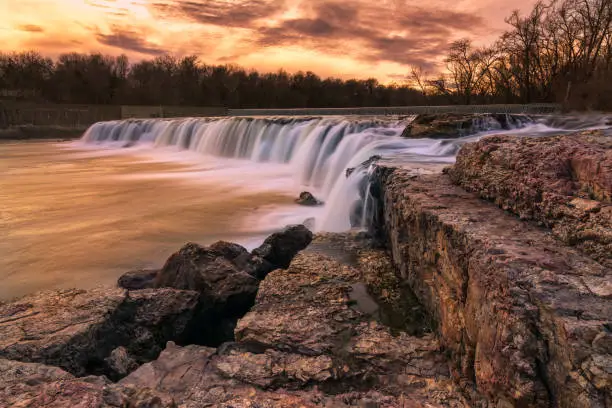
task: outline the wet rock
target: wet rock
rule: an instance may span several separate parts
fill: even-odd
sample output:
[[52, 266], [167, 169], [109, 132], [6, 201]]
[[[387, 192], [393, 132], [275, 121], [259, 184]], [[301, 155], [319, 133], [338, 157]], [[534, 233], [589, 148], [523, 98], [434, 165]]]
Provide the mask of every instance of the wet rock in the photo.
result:
[[325, 204], [313, 196], [310, 192], [302, 192], [299, 196], [295, 201], [297, 204], [305, 206], [320, 206]]
[[252, 251], [252, 255], [260, 260], [260, 264], [253, 272], [257, 278], [262, 279], [270, 272], [277, 268], [287, 268], [297, 253], [308, 246], [312, 240], [313, 236], [312, 232], [303, 225], [294, 225], [287, 227], [282, 231], [273, 234], [267, 238], [261, 246]]
[[539, 407], [543, 406], [578, 407], [606, 406], [611, 396], [612, 373], [609, 369], [610, 354], [607, 346], [601, 349], [598, 344], [611, 343], [610, 318], [612, 312], [610, 270], [551, 237], [544, 230], [524, 222], [452, 184], [447, 175], [416, 176], [408, 170], [380, 168], [377, 172], [383, 193], [382, 198], [384, 233], [395, 263], [404, 281], [409, 284], [432, 318], [434, 327], [451, 360], [452, 376], [465, 385], [466, 392], [476, 389], [496, 406]]
[[366, 170], [374, 163], [380, 160], [382, 157], [378, 155], [373, 155], [367, 160], [363, 162], [358, 166], [354, 168], [347, 168], [345, 174], [347, 179], [349, 177], [354, 173], [355, 170], [359, 169]]
[[75, 378], [70, 374], [58, 368], [34, 363], [26, 363], [0, 359], [0, 403], [4, 407], [52, 408], [97, 407], [103, 408], [120, 407], [146, 408], [155, 407], [171, 408], [176, 406], [170, 397], [157, 393], [146, 388], [136, 389], [132, 387], [113, 384], [103, 377], [95, 377]]
[[118, 279], [118, 286], [125, 289], [129, 290], [133, 290], [150, 289], [155, 287], [155, 280], [160, 270], [150, 270], [146, 269], [144, 270], [139, 270], [127, 272]]
[[29, 362], [36, 362], [57, 366], [75, 375], [99, 374], [116, 375], [115, 370], [110, 370], [105, 361], [116, 348], [123, 346], [139, 364], [155, 359], [167, 340], [183, 338], [196, 309], [199, 294], [189, 291], [179, 291], [170, 289], [127, 292], [121, 289], [94, 289], [89, 291], [77, 290], [67, 290], [40, 292], [13, 302], [0, 305], [0, 358]]
[[448, 172], [454, 182], [526, 220], [532, 220], [551, 229], [553, 234], [564, 243], [574, 246], [608, 267], [612, 267], [612, 139], [597, 132], [583, 132], [575, 135], [534, 138], [519, 138], [507, 136], [488, 137], [476, 143], [465, 145], [460, 152], [456, 163]]

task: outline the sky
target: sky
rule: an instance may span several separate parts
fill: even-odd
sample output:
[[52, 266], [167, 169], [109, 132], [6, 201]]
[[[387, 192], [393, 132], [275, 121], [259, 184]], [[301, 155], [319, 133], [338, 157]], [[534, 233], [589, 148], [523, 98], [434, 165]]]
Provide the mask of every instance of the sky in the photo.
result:
[[471, 38], [478, 44], [486, 44], [495, 40], [506, 28], [504, 18], [516, 9], [528, 12], [536, 0], [420, 0], [8, 0], [0, 0], [0, 51], [35, 50], [52, 57], [68, 52], [100, 52], [113, 55], [126, 54], [134, 61], [166, 54], [199, 56], [200, 60], [209, 64], [232, 63], [266, 72], [282, 68], [290, 72], [310, 70], [323, 77], [332, 76], [344, 78], [376, 78], [385, 83], [403, 78], [413, 66], [421, 66], [427, 71], [435, 72], [443, 69], [443, 57], [451, 42], [460, 38]]

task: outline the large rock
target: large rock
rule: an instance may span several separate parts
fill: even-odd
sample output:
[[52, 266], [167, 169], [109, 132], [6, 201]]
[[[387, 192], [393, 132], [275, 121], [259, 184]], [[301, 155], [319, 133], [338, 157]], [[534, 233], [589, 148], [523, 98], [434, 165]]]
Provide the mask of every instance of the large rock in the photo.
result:
[[201, 304], [203, 308], [213, 309], [215, 313], [224, 316], [232, 316], [243, 315], [253, 303], [259, 282], [226, 258], [227, 253], [214, 247], [204, 247], [190, 242], [170, 257], [156, 278], [155, 286], [194, 291], [200, 293]]
[[488, 137], [477, 143], [465, 145], [459, 153], [456, 164], [448, 172], [454, 182], [471, 191], [477, 192], [481, 197], [495, 202], [499, 206], [518, 215], [524, 220], [533, 220], [552, 229], [553, 234], [567, 244], [573, 245], [608, 267], [612, 267], [612, 139], [597, 132], [585, 132], [574, 135], [536, 138], [520, 138], [508, 136]]
[[273, 234], [267, 238], [261, 246], [252, 251], [253, 258], [251, 262], [254, 266], [251, 272], [261, 280], [271, 271], [278, 268], [287, 268], [297, 253], [307, 247], [313, 239], [313, 235], [311, 231], [303, 225], [293, 225], [287, 227], [282, 231]]
[[152, 391], [146, 388], [136, 389], [132, 387], [113, 384], [101, 377], [76, 378], [61, 369], [34, 363], [26, 363], [0, 359], [0, 406], [4, 407], [53, 408], [107, 408], [116, 407], [149, 408], [155, 407], [166, 408], [176, 407], [172, 398]]
[[529, 117], [522, 115], [492, 114], [469, 114], [443, 113], [441, 114], [421, 114], [408, 125], [402, 134], [402, 137], [411, 138], [455, 138], [465, 136], [486, 130], [509, 129], [521, 127], [526, 123], [532, 122]]
[[474, 381], [476, 389], [497, 406], [537, 407], [550, 406], [578, 408], [611, 406], [612, 400], [612, 290], [610, 270], [569, 247], [562, 246], [544, 231], [503, 212], [499, 208], [456, 186], [444, 175], [415, 176], [408, 170], [379, 167], [375, 175], [381, 187], [379, 220], [384, 222], [384, 234], [401, 275], [411, 286], [434, 320], [437, 333], [450, 358], [453, 377], [467, 385]]
[[120, 289], [94, 289], [89, 291], [77, 290], [66, 290], [42, 292], [0, 306], [0, 358], [41, 363], [57, 366], [75, 375], [104, 374], [112, 378], [122, 376], [107, 361], [113, 351], [122, 346], [134, 361], [140, 364], [155, 359], [168, 340], [182, 340], [194, 315], [198, 300], [198, 293], [168, 289], [130, 292]]

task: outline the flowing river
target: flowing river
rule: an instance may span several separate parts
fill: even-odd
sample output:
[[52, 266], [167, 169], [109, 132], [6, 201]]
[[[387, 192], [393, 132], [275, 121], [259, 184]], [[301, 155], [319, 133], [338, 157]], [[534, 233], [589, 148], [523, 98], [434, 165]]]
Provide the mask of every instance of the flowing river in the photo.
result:
[[[351, 213], [366, 211], [359, 199], [358, 189], [369, 169], [357, 166], [372, 156], [379, 155], [416, 168], [441, 167], [452, 163], [461, 144], [492, 133], [512, 133], [518, 135], [542, 135], [579, 129], [605, 127], [600, 118], [589, 120], [532, 120], [513, 118], [514, 129], [501, 129], [501, 124], [489, 119], [479, 124], [476, 135], [454, 140], [406, 139], [399, 136], [411, 118], [328, 117], [324, 118], [245, 118], [154, 120], [134, 120], [100, 123], [91, 127], [80, 141], [59, 143], [51, 142], [0, 143], [0, 299], [8, 299], [42, 289], [77, 287], [82, 288], [113, 284], [119, 275], [131, 269], [160, 267], [168, 256], [186, 242], [191, 241], [206, 245], [221, 239], [240, 243], [250, 249], [260, 244], [266, 235], [288, 224], [307, 222], [317, 231], [345, 231], [351, 229]], [[320, 207], [302, 207], [292, 201], [302, 191], [309, 191], [326, 204]], [[358, 167], [348, 178], [345, 170]]]

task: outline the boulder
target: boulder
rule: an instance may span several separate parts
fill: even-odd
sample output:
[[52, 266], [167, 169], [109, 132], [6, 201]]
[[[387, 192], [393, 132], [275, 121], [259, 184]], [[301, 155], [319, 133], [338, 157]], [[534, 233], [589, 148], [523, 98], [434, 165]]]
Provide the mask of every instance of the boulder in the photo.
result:
[[35, 363], [26, 363], [0, 359], [0, 403], [3, 407], [54, 408], [82, 408], [97, 407], [101, 408], [122, 407], [144, 408], [157, 407], [171, 408], [176, 406], [170, 397], [152, 391], [146, 388], [136, 389], [132, 387], [113, 384], [103, 377], [95, 377], [75, 378], [70, 374], [58, 368]]
[[612, 139], [599, 132], [583, 132], [576, 134], [563, 136], [532, 138], [521, 138], [506, 136], [487, 137], [476, 143], [466, 145], [461, 149], [456, 164], [447, 171], [452, 180], [466, 189], [477, 193], [480, 197], [494, 202], [500, 207], [517, 215], [522, 219], [534, 221], [552, 230], [553, 235], [568, 245], [576, 246], [580, 250], [608, 267], [612, 267]]
[[302, 192], [299, 196], [295, 201], [297, 204], [305, 206], [320, 206], [324, 204], [324, 203], [320, 201], [316, 198], [309, 192]]
[[519, 128], [532, 121], [529, 117], [522, 115], [492, 114], [469, 114], [447, 113], [441, 113], [439, 114], [421, 114], [408, 125], [402, 133], [402, 137], [409, 138], [455, 138], [470, 135], [479, 132], [490, 130]]
[[133, 290], [150, 289], [155, 287], [155, 280], [160, 270], [150, 270], [146, 269], [144, 270], [137, 270], [128, 272], [121, 276], [118, 280], [118, 286], [125, 289], [129, 290]]
[[238, 252], [232, 251], [239, 248], [218, 244], [211, 247], [204, 247], [190, 242], [170, 257], [156, 278], [155, 286], [194, 291], [200, 293], [200, 306], [220, 317], [242, 316], [247, 311], [253, 303], [259, 282], [253, 277], [226, 258], [227, 254], [234, 255]]
[[313, 236], [312, 232], [303, 225], [294, 225], [287, 227], [282, 231], [273, 234], [267, 238], [261, 246], [252, 251], [254, 258], [253, 262], [258, 264], [253, 273], [260, 279], [263, 279], [268, 273], [277, 268], [287, 268], [297, 253], [307, 247], [312, 240]]
[[199, 293], [169, 289], [128, 292], [124, 290], [99, 288], [87, 291], [79, 290], [67, 290], [40, 292], [0, 306], [0, 358], [58, 366], [76, 376], [104, 374], [116, 378], [119, 372], [107, 363], [112, 351], [122, 346], [138, 364], [155, 359], [167, 341], [183, 339], [195, 313]]
[[525, 222], [453, 184], [447, 175], [430, 175], [416, 176], [408, 170], [382, 167], [376, 170], [382, 194], [378, 197], [384, 236], [403, 281], [409, 284], [432, 318], [432, 324], [451, 361], [452, 376], [464, 385], [465, 391], [474, 390], [487, 397], [493, 406], [511, 406], [532, 407], [553, 406], [579, 408], [608, 406], [612, 400], [612, 335], [610, 317], [612, 313], [612, 291], [610, 269], [581, 254], [575, 249], [561, 244], [542, 229]]

